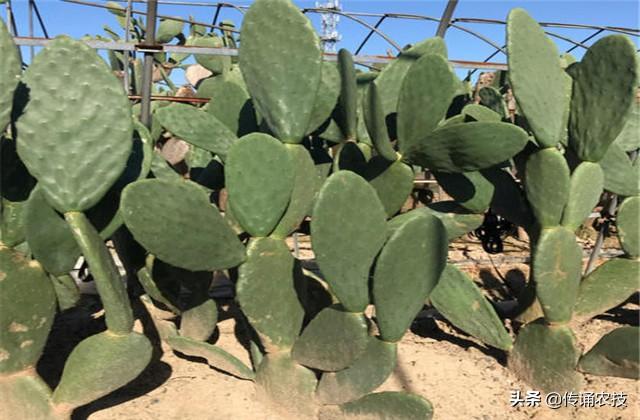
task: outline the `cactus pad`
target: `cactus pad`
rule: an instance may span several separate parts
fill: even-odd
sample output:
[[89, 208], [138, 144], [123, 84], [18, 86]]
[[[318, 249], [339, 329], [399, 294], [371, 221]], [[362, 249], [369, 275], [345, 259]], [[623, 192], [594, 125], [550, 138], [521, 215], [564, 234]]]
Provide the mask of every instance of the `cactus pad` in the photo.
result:
[[435, 54], [427, 54], [418, 59], [411, 67], [404, 78], [398, 100], [397, 134], [400, 153], [404, 154], [409, 150], [417, 149], [425, 134], [434, 130], [438, 124], [445, 116], [457, 89], [457, 80], [445, 57]]
[[580, 389], [583, 383], [581, 376], [575, 369], [581, 353], [576, 346], [576, 339], [571, 329], [565, 326], [548, 326], [539, 321], [525, 325], [520, 331], [516, 339], [514, 347], [508, 360], [508, 366], [518, 377], [532, 387], [547, 392], [555, 392], [576, 391]]
[[293, 273], [294, 259], [284, 241], [270, 238], [257, 238], [250, 241], [247, 250], [247, 261], [239, 267], [239, 278], [237, 284], [237, 297], [243, 312], [247, 317], [252, 326], [258, 333], [267, 352], [291, 349], [301, 329], [304, 313], [295, 290]]
[[208, 340], [215, 330], [218, 318], [218, 308], [215, 301], [206, 297], [208, 290], [208, 282], [207, 287], [199, 297], [203, 301], [182, 312], [179, 331], [180, 335], [197, 341], [204, 341]]
[[233, 209], [233, 214], [235, 218], [245, 230], [253, 236], [267, 236], [272, 232], [283, 215], [290, 201], [295, 182], [294, 163], [291, 156], [283, 144], [269, 135], [260, 133], [254, 133], [241, 138], [230, 150], [225, 169], [225, 176], [229, 202]]
[[23, 255], [0, 244], [0, 373], [11, 373], [35, 366], [42, 353], [52, 324], [56, 309], [56, 299], [54, 290], [48, 277], [36, 261], [30, 261]]
[[74, 267], [81, 253], [68, 225], [46, 201], [39, 188], [33, 190], [25, 209], [25, 227], [26, 239], [35, 258], [42, 264], [46, 271], [55, 275], [61, 275], [70, 272]]
[[579, 361], [578, 367], [580, 371], [594, 375], [619, 377], [635, 379], [640, 379], [640, 328], [636, 326], [625, 326], [616, 329], [603, 336], [594, 347], [589, 350]]
[[275, 237], [285, 238], [300, 225], [306, 216], [310, 214], [314, 199], [320, 186], [320, 182], [316, 174], [314, 163], [308, 151], [302, 145], [285, 145], [287, 152], [291, 157], [294, 167], [294, 183], [289, 204], [284, 214], [271, 235]]
[[618, 229], [618, 237], [621, 245], [624, 251], [633, 258], [638, 258], [640, 255], [640, 197], [636, 196], [626, 198], [622, 203], [618, 209], [616, 221], [616, 225]]
[[123, 216], [126, 224], [135, 238], [139, 242], [150, 252], [169, 263], [192, 271], [222, 269], [234, 267], [244, 260], [244, 248], [230, 227], [210, 201], [205, 190], [193, 183], [186, 181], [168, 181], [156, 179], [150, 179], [130, 184], [123, 192], [121, 203]]
[[635, 98], [636, 87], [638, 82], [638, 70], [634, 43], [625, 35], [610, 35], [600, 39], [590, 47], [572, 75], [574, 80], [569, 127], [570, 145], [581, 160], [596, 162], [603, 157], [607, 149], [623, 129]]
[[21, 72], [21, 60], [16, 46], [2, 19], [0, 19], [0, 114], [0, 133], [4, 131], [10, 120], [14, 94]]
[[307, 130], [307, 134], [315, 131], [324, 123], [329, 119], [336, 105], [340, 91], [340, 76], [335, 63], [324, 61], [322, 63], [322, 71], [320, 84]]
[[368, 283], [369, 271], [374, 259], [386, 238], [386, 214], [375, 190], [364, 179], [349, 171], [338, 171], [329, 177], [320, 190], [313, 212], [313, 219], [311, 223], [312, 244], [318, 265], [332, 290], [347, 310], [355, 312], [363, 312], [369, 301]]
[[547, 321], [553, 323], [567, 322], [571, 319], [572, 311], [576, 301], [580, 284], [582, 261], [582, 249], [577, 243], [573, 232], [563, 227], [544, 229], [537, 243], [535, 252], [532, 258], [532, 269], [536, 286], [536, 294], [540, 302]]
[[431, 294], [430, 299], [434, 307], [452, 324], [489, 345], [504, 350], [510, 350], [512, 346], [512, 340], [493, 308], [476, 285], [468, 276], [450, 263], [445, 269], [437, 285]]
[[355, 140], [356, 136], [358, 101], [358, 96], [355, 70], [352, 55], [347, 49], [340, 49], [338, 56], [338, 68], [340, 75], [341, 84], [340, 95], [338, 101], [340, 111], [340, 117], [338, 120], [340, 127], [344, 135], [347, 140]]
[[328, 371], [337, 371], [347, 368], [364, 353], [369, 338], [367, 322], [363, 314], [346, 312], [336, 305], [324, 309], [309, 323], [293, 347], [292, 356], [297, 363], [313, 368]]
[[385, 391], [386, 392], [375, 393], [367, 395], [355, 401], [343, 404], [337, 409], [329, 408], [326, 413], [322, 412], [321, 419], [326, 420], [349, 419], [397, 419], [430, 420], [433, 416], [433, 407], [428, 401], [416, 395], [403, 392], [399, 392]]
[[172, 104], [158, 109], [154, 114], [164, 128], [176, 136], [191, 144], [216, 154], [225, 159], [229, 148], [237, 139], [236, 135], [212, 114], [189, 105], [181, 104]]
[[257, 392], [259, 398], [264, 400], [284, 415], [296, 418], [315, 418], [315, 400], [314, 395], [317, 382], [314, 372], [302, 366], [296, 364], [287, 353], [275, 353], [266, 355], [257, 370], [255, 380], [258, 387]]
[[[519, 106], [525, 115], [538, 143], [545, 147], [554, 147], [565, 134], [568, 114], [565, 110], [569, 107], [570, 95], [570, 85], [566, 80], [569, 76], [565, 73], [561, 65], [559, 54], [555, 43], [548, 38], [538, 23], [534, 20], [522, 9], [517, 8], [512, 10], [509, 14], [507, 22], [507, 32], [509, 79], [515, 97]], [[541, 89], [541, 80], [544, 80], [544, 89]]]
[[0, 403], [0, 413], [5, 414], [10, 413], [10, 418], [23, 419], [52, 420], [57, 420], [61, 418], [55, 413], [50, 402], [51, 391], [46, 383], [37, 375], [29, 374], [27, 375], [14, 375], [6, 377], [0, 379], [0, 395], [2, 395], [2, 400]]
[[363, 115], [368, 133], [378, 154], [385, 159], [393, 163], [397, 158], [397, 154], [392, 145], [389, 137], [382, 105], [382, 100], [379, 95], [376, 83], [370, 83], [363, 102]]
[[602, 313], [623, 303], [636, 291], [640, 288], [637, 273], [640, 272], [640, 261], [623, 258], [615, 258], [604, 263], [582, 280], [574, 311], [576, 317], [583, 318], [590, 318]]
[[349, 367], [338, 372], [327, 372], [322, 375], [316, 392], [319, 402], [326, 404], [340, 404], [359, 399], [382, 384], [392, 372], [396, 364], [397, 354], [397, 344], [387, 342], [375, 337], [370, 337], [367, 346], [363, 354]]
[[533, 212], [539, 224], [543, 227], [551, 227], [559, 225], [562, 219], [562, 215], [570, 193], [570, 170], [563, 156], [557, 149], [547, 148], [533, 154], [527, 159], [525, 170], [525, 191]]
[[209, 103], [207, 111], [227, 127], [230, 131], [238, 136], [242, 136], [254, 131], [258, 131], [258, 123], [254, 107], [244, 85], [223, 74], [222, 76], [212, 78], [210, 95], [212, 99]]
[[376, 191], [378, 196], [384, 207], [388, 217], [392, 216], [400, 210], [413, 190], [414, 172], [412, 167], [399, 160], [391, 162], [384, 158], [379, 156], [375, 156], [368, 162], [364, 173], [366, 178]]
[[185, 337], [171, 336], [167, 338], [167, 344], [174, 350], [187, 355], [206, 359], [208, 364], [216, 368], [242, 379], [253, 380], [255, 376], [254, 372], [250, 369], [242, 362], [234, 356], [222, 349], [208, 343], [194, 340]]
[[381, 103], [384, 117], [397, 111], [398, 98], [403, 81], [408, 71], [418, 58], [427, 54], [437, 54], [447, 58], [447, 49], [443, 39], [439, 37], [434, 37], [422, 41], [407, 50], [401, 52], [397, 59], [392, 61], [384, 67], [374, 82], [380, 95]]
[[[322, 57], [319, 40], [311, 23], [290, 0], [259, 0], [254, 3], [244, 17], [242, 25], [242, 40], [239, 52], [239, 63], [249, 91], [260, 114], [267, 122], [276, 137], [287, 143], [300, 143], [307, 131], [313, 110], [316, 94], [321, 81]], [[266, 38], [265, 33], [270, 33]]]
[[574, 171], [571, 176], [570, 181], [569, 196], [562, 217], [562, 225], [574, 231], [578, 228], [591, 213], [597, 204], [602, 193], [604, 182], [604, 175], [601, 167], [597, 164], [589, 162], [582, 162]]
[[491, 182], [478, 171], [458, 173], [434, 172], [434, 176], [443, 190], [463, 207], [472, 212], [477, 213], [484, 213], [490, 206], [496, 188]]
[[433, 215], [424, 213], [406, 221], [403, 225], [397, 227], [390, 236], [377, 259], [373, 281], [372, 295], [375, 306], [377, 322], [382, 340], [393, 342], [400, 340], [411, 323], [436, 285], [446, 264], [448, 245], [446, 231], [441, 221]]
[[517, 126], [500, 122], [469, 122], [462, 124], [447, 125], [437, 129], [414, 143], [406, 147], [405, 158], [411, 162], [432, 170], [446, 172], [465, 172], [488, 168], [509, 159], [524, 148], [528, 140], [526, 132]]
[[17, 150], [20, 157], [33, 176], [37, 178], [48, 202], [60, 212], [73, 211], [83, 211], [98, 203], [125, 168], [132, 146], [133, 127], [129, 102], [120, 82], [97, 53], [83, 43], [66, 37], [59, 37], [54, 40], [37, 55], [25, 73], [23, 79], [29, 90], [30, 97], [24, 113], [17, 122], [18, 138]]
[[152, 347], [148, 339], [143, 335], [134, 332], [124, 335], [116, 335], [107, 331], [90, 337], [84, 340], [77, 345], [67, 359], [59, 384], [53, 393], [52, 400], [55, 405], [63, 407], [67, 406], [76, 407], [89, 403], [127, 384], [137, 377], [145, 368], [151, 359]]
[[[615, 194], [626, 196], [640, 195], [640, 185], [638, 173], [634, 171], [634, 166], [626, 153], [617, 143], [613, 143], [609, 147], [603, 158], [598, 163], [602, 168], [604, 175], [604, 189]], [[639, 168], [636, 163], [635, 169]]]

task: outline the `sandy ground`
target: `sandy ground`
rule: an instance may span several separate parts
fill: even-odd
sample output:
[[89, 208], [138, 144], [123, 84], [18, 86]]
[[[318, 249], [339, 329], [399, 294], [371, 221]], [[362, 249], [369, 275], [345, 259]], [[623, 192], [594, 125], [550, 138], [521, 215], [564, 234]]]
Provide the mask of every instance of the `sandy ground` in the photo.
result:
[[[506, 367], [506, 356], [503, 352], [488, 348], [450, 325], [436, 314], [426, 311], [419, 317], [399, 345], [398, 367], [379, 390], [404, 390], [424, 396], [435, 406], [435, 419], [640, 419], [639, 381], [586, 375], [585, 391], [600, 392], [623, 392], [627, 396], [626, 407], [576, 408], [548, 409], [542, 403], [540, 407], [511, 407], [510, 398], [513, 391], [525, 393], [532, 388], [517, 380]], [[97, 420], [116, 419], [144, 420], [275, 419], [281, 419], [256, 400], [253, 383], [235, 378], [215, 370], [200, 360], [177, 355], [158, 345], [156, 358], [143, 374], [127, 386], [89, 405], [77, 409], [72, 418]], [[516, 240], [508, 242], [505, 253], [489, 258], [474, 239], [453, 243], [450, 257], [472, 274], [488, 295], [498, 300], [505, 299], [508, 291], [503, 282], [504, 277], [521, 277], [528, 273], [528, 265], [517, 260], [523, 258], [526, 247]], [[79, 340], [104, 328], [103, 319], [90, 317], [100, 309], [95, 297], [87, 296], [80, 306], [59, 316], [45, 354], [37, 369], [51, 385], [56, 383], [67, 355]], [[638, 325], [638, 296], [633, 301], [574, 329], [583, 350], [588, 350], [605, 333], [623, 324]], [[249, 363], [248, 353], [236, 340], [233, 318], [219, 322], [216, 344]], [[298, 244], [298, 255], [304, 259], [311, 257], [308, 239], [302, 236]]]

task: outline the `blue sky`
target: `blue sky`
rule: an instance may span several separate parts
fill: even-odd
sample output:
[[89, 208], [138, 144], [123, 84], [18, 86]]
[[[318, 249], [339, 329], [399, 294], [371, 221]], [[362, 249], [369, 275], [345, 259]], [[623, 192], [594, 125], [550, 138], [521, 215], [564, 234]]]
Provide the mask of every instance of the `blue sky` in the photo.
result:
[[[478, 17], [504, 20], [512, 7], [524, 7], [536, 20], [560, 22], [617, 26], [639, 28], [639, 2], [634, 0], [612, 1], [515, 1], [460, 0], [453, 17]], [[50, 35], [67, 34], [74, 37], [102, 33], [102, 26], [106, 24], [115, 29], [120, 29], [114, 17], [107, 10], [66, 3], [56, 0], [36, 0]], [[447, 1], [365, 1], [343, 0], [342, 5], [345, 11], [371, 12], [376, 13], [390, 12], [416, 14], [439, 17]], [[466, 33], [451, 27], [446, 36], [450, 59], [481, 61], [494, 51], [492, 47]], [[437, 27], [436, 23], [426, 21], [389, 19], [379, 28], [402, 46], [434, 35]], [[368, 32], [366, 28], [343, 17], [338, 26], [343, 38], [338, 47], [354, 51]], [[184, 17], [191, 15], [204, 22], [211, 22], [215, 8], [211, 7], [160, 5], [158, 13]], [[478, 32], [502, 45], [504, 41], [504, 25], [460, 24]], [[12, 4], [21, 36], [27, 34], [27, 0], [13, 0]], [[375, 34], [363, 49], [361, 54], [385, 54], [396, 50]], [[580, 41], [591, 34], [594, 30], [572, 29], [549, 29], [559, 34]], [[243, 15], [232, 9], [224, 9], [219, 18], [234, 20], [239, 27]], [[555, 39], [561, 51], [565, 51], [573, 45], [563, 40]], [[301, 7], [314, 7], [314, 1], [294, 1]], [[319, 15], [309, 14], [314, 25], [319, 28]], [[504, 63], [505, 57], [499, 53], [492, 61]], [[577, 48], [572, 53], [579, 58], [583, 55], [583, 49]], [[363, 18], [373, 25], [378, 19], [374, 17]], [[145, 5], [138, 3], [133, 8], [144, 11]], [[249, 5], [251, 1], [235, 1], [240, 5]], [[0, 16], [6, 17], [4, 8], [0, 5]], [[590, 45], [601, 36], [586, 42]], [[214, 0], [197, 0], [201, 2], [214, 2]], [[36, 29], [36, 36], [41, 36], [41, 32]], [[182, 78], [176, 74], [179, 84]], [[638, 44], [638, 37], [632, 39]]]

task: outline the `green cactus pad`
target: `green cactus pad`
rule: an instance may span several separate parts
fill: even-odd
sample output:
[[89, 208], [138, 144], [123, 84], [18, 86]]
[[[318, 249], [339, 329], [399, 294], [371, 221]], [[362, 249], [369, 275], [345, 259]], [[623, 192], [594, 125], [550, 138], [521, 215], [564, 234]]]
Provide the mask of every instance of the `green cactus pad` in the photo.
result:
[[210, 95], [212, 99], [209, 103], [207, 111], [214, 116], [217, 120], [225, 125], [230, 131], [238, 136], [242, 136], [258, 130], [258, 126], [257, 117], [251, 100], [245, 86], [234, 80], [234, 79], [223, 74], [212, 79]]
[[319, 402], [325, 404], [341, 404], [361, 398], [382, 384], [392, 372], [396, 364], [397, 356], [397, 343], [389, 343], [375, 337], [370, 337], [367, 346], [363, 354], [349, 367], [338, 372], [326, 372], [321, 376], [316, 393]]
[[271, 236], [281, 238], [285, 238], [300, 225], [306, 216], [310, 214], [314, 199], [320, 187], [320, 181], [316, 175], [316, 171], [314, 163], [308, 151], [302, 145], [290, 145], [285, 145], [287, 152], [290, 156], [294, 166], [294, 183], [289, 204], [284, 214], [278, 223]]
[[603, 336], [587, 353], [580, 358], [578, 365], [578, 369], [585, 373], [602, 376], [610, 376], [634, 379], [640, 379], [640, 329], [636, 326], [625, 326], [616, 329]]
[[[509, 74], [509, 80], [519, 107], [525, 115], [538, 143], [544, 147], [554, 147], [565, 134], [568, 114], [565, 110], [569, 107], [570, 97], [570, 84], [566, 81], [569, 77], [563, 70], [557, 48], [554, 42], [546, 36], [543, 29], [523, 9], [517, 8], [510, 12], [507, 21], [507, 37]], [[544, 80], [544, 90], [540, 84], [540, 80]]]
[[283, 144], [271, 136], [261, 133], [253, 133], [242, 138], [230, 149], [228, 159], [225, 168], [225, 176], [229, 202], [233, 209], [233, 215], [246, 231], [253, 236], [267, 236], [272, 232], [285, 212], [290, 201], [295, 181], [295, 167], [291, 156]]
[[414, 172], [412, 167], [399, 160], [391, 162], [380, 156], [374, 156], [367, 164], [365, 171], [365, 177], [374, 188], [385, 209], [387, 216], [390, 217], [397, 213], [402, 207], [413, 190]]
[[436, 285], [446, 264], [448, 245], [445, 227], [438, 218], [427, 213], [423, 213], [406, 221], [403, 225], [396, 227], [385, 244], [377, 259], [373, 281], [372, 293], [376, 311], [376, 318], [382, 340], [392, 342], [399, 341], [411, 324], [416, 315], [422, 308], [429, 295]]
[[472, 172], [456, 173], [434, 172], [434, 176], [443, 190], [463, 207], [474, 213], [483, 213], [490, 207], [495, 190], [494, 185], [477, 170]]
[[215, 301], [207, 298], [197, 305], [190, 308], [182, 312], [179, 332], [181, 336], [198, 341], [206, 341], [214, 333], [218, 318], [218, 308]]
[[515, 125], [498, 122], [467, 122], [469, 123], [449, 125], [441, 127], [406, 148], [405, 158], [413, 163], [435, 171], [450, 172], [467, 172], [486, 168], [496, 165], [509, 159], [524, 148], [528, 140], [526, 132]]
[[326, 371], [337, 371], [347, 368], [364, 353], [368, 340], [368, 326], [365, 318], [362, 314], [346, 312], [337, 305], [323, 309], [307, 326], [293, 347], [292, 356], [296, 362], [305, 366]]
[[37, 375], [30, 374], [28, 375], [14, 375], [0, 379], [0, 395], [2, 395], [2, 400], [0, 403], [0, 413], [5, 414], [10, 413], [10, 416], [5, 418], [44, 420], [57, 420], [61, 418], [54, 411], [50, 403], [50, 399], [51, 391], [47, 384]]
[[41, 355], [51, 328], [56, 309], [56, 299], [54, 290], [48, 277], [36, 261], [30, 261], [23, 255], [0, 244], [0, 373], [12, 373], [34, 367]]
[[254, 372], [238, 359], [234, 356], [222, 349], [208, 343], [194, 340], [185, 337], [173, 336], [167, 337], [167, 344], [174, 350], [189, 356], [200, 357], [206, 359], [207, 363], [211, 366], [235, 376], [241, 379], [253, 380], [255, 376]]
[[351, 54], [347, 49], [341, 49], [338, 53], [338, 68], [340, 75], [341, 85], [340, 94], [338, 100], [338, 105], [340, 111], [338, 121], [340, 127], [343, 134], [347, 140], [356, 140], [358, 97], [355, 68]]
[[591, 318], [619, 305], [626, 301], [640, 286], [637, 275], [640, 270], [640, 261], [623, 258], [615, 258], [604, 263], [582, 280], [574, 311], [576, 317], [583, 319]]
[[578, 228], [591, 213], [597, 204], [602, 193], [604, 182], [604, 173], [599, 165], [591, 162], [583, 162], [576, 167], [571, 176], [570, 181], [569, 196], [562, 217], [562, 225], [574, 231]]
[[47, 202], [39, 188], [33, 190], [25, 209], [25, 229], [26, 237], [33, 255], [49, 273], [56, 275], [66, 274], [72, 270], [81, 253], [79, 248], [68, 225]]
[[266, 355], [257, 370], [255, 379], [258, 398], [264, 401], [282, 414], [286, 418], [316, 418], [315, 400], [314, 396], [317, 382], [314, 372], [295, 363], [286, 352]]
[[573, 232], [563, 227], [556, 227], [542, 231], [532, 258], [532, 269], [536, 286], [536, 294], [540, 302], [547, 321], [553, 323], [562, 323], [570, 320], [577, 297], [580, 284], [582, 264], [582, 249], [577, 243]]
[[368, 133], [378, 154], [385, 159], [393, 163], [397, 158], [397, 154], [390, 141], [385, 118], [382, 106], [382, 100], [379, 95], [376, 83], [370, 83], [367, 92], [363, 101], [363, 115]]
[[496, 122], [500, 122], [503, 118], [497, 113], [487, 107], [472, 103], [467, 105], [462, 109], [462, 113], [467, 121], [477, 121]]
[[14, 43], [11, 35], [8, 31], [3, 21], [0, 18], [0, 100], [0, 133], [4, 131], [10, 120], [14, 94], [14, 92], [17, 86], [21, 72], [21, 62], [18, 49]]
[[486, 86], [479, 89], [478, 95], [480, 100], [480, 104], [490, 109], [496, 113], [502, 118], [506, 118], [507, 114], [507, 108], [504, 99], [501, 94], [496, 88], [490, 86]]
[[639, 227], [640, 215], [640, 197], [636, 196], [626, 198], [622, 203], [618, 209], [616, 220], [616, 224], [618, 231], [618, 238], [623, 249], [627, 254], [633, 258], [638, 258], [640, 255], [640, 231]]
[[24, 113], [17, 122], [18, 138], [17, 149], [21, 159], [32, 174], [38, 181], [49, 203], [60, 212], [86, 210], [97, 204], [124, 170], [132, 147], [133, 127], [129, 102], [120, 82], [97, 53], [83, 43], [66, 37], [58, 37], [49, 44], [36, 56], [24, 75], [23, 80], [29, 90], [30, 98]]
[[216, 154], [225, 159], [230, 147], [237, 139], [236, 135], [212, 114], [189, 105], [181, 104], [171, 104], [171, 105], [158, 109], [154, 114], [158, 119], [163, 127], [173, 134], [187, 142]]
[[180, 314], [180, 310], [177, 306], [176, 297], [174, 296], [167, 295], [157, 283], [154, 280], [145, 266], [137, 272], [137, 276], [140, 283], [148, 296], [149, 297], [167, 307], [172, 312], [175, 314]]
[[170, 264], [192, 271], [222, 269], [233, 267], [244, 261], [244, 248], [233, 231], [214, 206], [210, 204], [208, 195], [202, 188], [188, 181], [168, 181], [157, 179], [149, 179], [130, 184], [123, 191], [121, 203], [122, 213], [126, 224], [135, 238], [139, 242], [149, 251]]
[[[224, 73], [230, 70], [232, 65], [230, 56], [214, 55], [194, 54], [197, 63], [201, 65], [215, 74], [219, 74]], [[224, 48], [224, 41], [218, 36], [196, 36], [191, 39], [188, 46], [211, 48]]]
[[[242, 25], [242, 41], [239, 52], [239, 63], [249, 91], [257, 109], [264, 118], [277, 138], [287, 143], [300, 143], [307, 131], [313, 110], [317, 91], [320, 84], [322, 67], [322, 54], [318, 38], [310, 22], [290, 0], [259, 0], [253, 4], [244, 17]], [[264, 33], [270, 33], [267, 38]]]
[[449, 263], [445, 269], [437, 285], [431, 294], [430, 299], [434, 307], [452, 324], [490, 346], [509, 351], [512, 346], [512, 340], [492, 306], [472, 280], [464, 273]]
[[631, 112], [626, 121], [624, 128], [615, 140], [615, 144], [619, 145], [624, 151], [632, 151], [640, 148], [640, 103], [636, 99], [633, 103]]
[[527, 198], [538, 222], [543, 228], [559, 225], [562, 219], [562, 215], [570, 193], [570, 170], [563, 156], [557, 149], [549, 148], [538, 151], [531, 155], [526, 162], [524, 183]]
[[604, 175], [604, 189], [615, 194], [626, 196], [640, 195], [640, 185], [638, 173], [634, 171], [634, 167], [628, 156], [622, 148], [618, 144], [614, 143], [609, 146], [605, 155], [598, 163], [602, 168]]
[[423, 141], [424, 136], [434, 130], [440, 121], [445, 118], [447, 111], [456, 92], [457, 84], [456, 76], [452, 71], [446, 58], [436, 54], [427, 54], [418, 59], [411, 67], [404, 78], [398, 100], [397, 130], [399, 151], [403, 155], [411, 150], [418, 149]]
[[69, 406], [76, 407], [89, 403], [127, 384], [137, 377], [146, 367], [151, 360], [152, 346], [148, 339], [143, 335], [134, 332], [124, 335], [117, 335], [107, 331], [87, 338], [77, 345], [67, 359], [59, 384], [54, 391], [52, 398], [54, 405], [61, 407]]
[[324, 123], [329, 119], [336, 105], [340, 91], [340, 76], [335, 63], [323, 61], [322, 66], [322, 72], [320, 84], [314, 104], [307, 130], [307, 134], [314, 132]]
[[623, 129], [635, 98], [638, 79], [638, 69], [634, 43], [625, 35], [609, 35], [597, 41], [588, 49], [579, 65], [572, 75], [574, 82], [569, 125], [570, 145], [581, 160], [596, 162], [602, 159], [608, 148]]
[[570, 328], [565, 326], [546, 326], [541, 320], [525, 325], [518, 334], [512, 351], [509, 356], [508, 363], [509, 368], [515, 373], [517, 377], [536, 389], [546, 392], [553, 392], [578, 391], [582, 385], [582, 376], [575, 370], [581, 352], [576, 345], [576, 339]]
[[368, 283], [369, 271], [375, 257], [386, 239], [386, 214], [374, 188], [356, 174], [348, 171], [338, 171], [329, 177], [319, 192], [313, 211], [313, 218], [311, 223], [312, 245], [319, 267], [334, 293], [346, 309], [353, 312], [363, 312], [368, 303], [369, 299]]
[[332, 408], [328, 408], [322, 411], [320, 418], [323, 420], [336, 420], [341, 419], [345, 420], [368, 419], [396, 419], [429, 420], [433, 417], [433, 408], [431, 403], [417, 395], [401, 392], [387, 391], [367, 395], [358, 400], [341, 405], [338, 409]]
[[381, 103], [384, 117], [397, 111], [398, 99], [403, 81], [408, 71], [418, 58], [427, 54], [437, 54], [447, 58], [447, 49], [444, 40], [438, 36], [421, 41], [407, 50], [403, 51], [397, 58], [384, 67], [374, 82], [380, 95]]
[[265, 349], [269, 352], [284, 350], [289, 350], [293, 345], [300, 332], [304, 315], [304, 311], [296, 293], [293, 274], [294, 259], [286, 244], [283, 240], [268, 238], [257, 238], [250, 241], [247, 250], [247, 261], [239, 267], [239, 276], [236, 288], [238, 300], [242, 309], [252, 326], [257, 332]]
[[446, 229], [448, 242], [461, 236], [478, 228], [482, 223], [484, 216], [481, 214], [474, 214], [463, 208], [453, 201], [444, 201], [430, 204], [429, 207], [423, 207], [415, 209], [397, 216], [389, 221], [389, 228], [394, 229], [404, 223], [409, 218], [415, 217], [423, 214], [432, 214], [440, 219]]
[[174, 38], [181, 34], [182, 34], [184, 23], [180, 21], [173, 20], [167, 19], [160, 19], [160, 23], [158, 26], [156, 33], [156, 43], [162, 44], [170, 42]]

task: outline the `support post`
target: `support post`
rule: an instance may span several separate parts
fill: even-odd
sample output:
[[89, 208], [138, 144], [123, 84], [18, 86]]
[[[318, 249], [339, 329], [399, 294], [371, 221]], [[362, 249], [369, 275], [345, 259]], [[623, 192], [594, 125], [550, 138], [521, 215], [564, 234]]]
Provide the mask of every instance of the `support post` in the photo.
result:
[[[153, 51], [144, 51], [144, 57], [142, 83], [142, 90], [141, 94], [142, 98], [140, 119], [142, 124], [149, 128], [151, 127], [151, 120], [150, 109], [154, 59], [154, 55]], [[149, 0], [147, 3], [147, 17], [145, 38], [143, 42], [143, 46], [153, 46], [155, 42], [156, 19], [157, 13], [157, 0]]]

